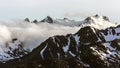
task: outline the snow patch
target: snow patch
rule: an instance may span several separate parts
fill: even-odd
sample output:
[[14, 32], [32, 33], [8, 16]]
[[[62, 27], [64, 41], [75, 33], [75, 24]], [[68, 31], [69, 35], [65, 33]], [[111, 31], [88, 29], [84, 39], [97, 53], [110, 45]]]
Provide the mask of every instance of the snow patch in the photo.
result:
[[42, 55], [43, 60], [44, 58], [43, 54], [46, 48], [47, 48], [47, 44], [40, 52], [41, 57]]
[[80, 37], [78, 35], [74, 35], [76, 36], [72, 36], [74, 37], [77, 44], [78, 45], [80, 41], [79, 42]]
[[63, 48], [64, 52], [67, 52], [69, 48], [70, 44], [70, 38], [68, 38], [68, 41], [67, 46], [66, 44]]

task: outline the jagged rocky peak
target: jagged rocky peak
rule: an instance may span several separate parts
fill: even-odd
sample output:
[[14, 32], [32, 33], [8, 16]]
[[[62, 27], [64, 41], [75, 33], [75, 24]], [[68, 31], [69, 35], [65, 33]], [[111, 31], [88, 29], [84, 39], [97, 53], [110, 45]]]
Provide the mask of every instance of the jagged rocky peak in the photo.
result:
[[41, 21], [42, 22], [44, 22], [53, 23], [53, 19], [49, 16], [46, 17], [46, 18]]
[[76, 33], [80, 34], [91, 33], [93, 33], [94, 32], [95, 34], [95, 28], [90, 26], [87, 26], [82, 28]]
[[82, 37], [80, 39], [82, 43], [84, 43], [93, 42], [98, 40], [98, 36], [97, 38], [96, 34], [98, 30], [93, 27], [89, 26], [87, 26], [82, 28], [76, 33], [80, 36]]
[[109, 18], [106, 16], [100, 16], [97, 14], [93, 17], [97, 18], [101, 18], [102, 21], [102, 18], [105, 22], [106, 21], [110, 22]]
[[82, 25], [85, 26], [91, 26], [98, 29], [105, 29], [111, 27], [115, 27], [119, 24], [116, 24], [110, 21], [108, 17], [104, 16], [100, 16], [96, 14], [95, 16], [88, 17], [84, 20]]
[[109, 22], [110, 22], [109, 18], [106, 16], [100, 16], [97, 14], [94, 16], [88, 17], [85, 19], [85, 23], [95, 23], [96, 21], [103, 22], [101, 21], [106, 22], [104, 21]]
[[25, 18], [24, 21], [26, 22], [30, 22], [29, 18]]
[[33, 19], [33, 23], [37, 23], [39, 22], [35, 19], [34, 21]]
[[96, 28], [90, 26], [86, 26], [86, 27], [81, 28], [77, 33], [79, 36], [84, 35], [84, 37], [86, 37], [90, 35], [95, 33], [97, 31], [94, 31], [98, 29], [94, 29]]

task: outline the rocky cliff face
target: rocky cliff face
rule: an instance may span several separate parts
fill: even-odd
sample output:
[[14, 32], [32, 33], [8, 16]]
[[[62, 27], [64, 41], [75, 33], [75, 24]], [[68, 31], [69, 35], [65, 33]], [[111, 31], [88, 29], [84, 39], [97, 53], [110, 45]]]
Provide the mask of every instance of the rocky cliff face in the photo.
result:
[[[120, 28], [119, 26], [115, 27], [111, 27], [104, 30], [100, 30], [96, 29], [93, 27], [88, 26], [80, 29], [77, 33], [73, 34], [69, 34], [65, 36], [54, 36], [49, 38], [36, 48], [30, 53], [27, 55], [17, 60], [14, 60], [11, 62], [10, 63], [12, 65], [16, 68], [119, 68], [120, 66]], [[9, 63], [9, 61], [8, 62], [5, 63]]]

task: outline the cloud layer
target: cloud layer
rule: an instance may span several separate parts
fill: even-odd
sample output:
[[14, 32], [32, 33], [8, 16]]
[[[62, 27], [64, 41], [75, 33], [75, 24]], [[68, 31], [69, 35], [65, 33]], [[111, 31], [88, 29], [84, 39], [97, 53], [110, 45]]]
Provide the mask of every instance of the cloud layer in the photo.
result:
[[22, 43], [23, 41], [23, 45], [25, 49], [29, 49], [31, 50], [39, 45], [41, 45], [39, 44], [48, 38], [55, 35], [65, 35], [69, 33], [74, 33], [78, 31], [79, 29], [79, 27], [75, 27], [74, 25], [74, 27], [62, 25], [56, 24], [42, 23], [36, 24], [28, 22], [18, 21], [9, 21], [5, 22], [0, 22], [0, 45], [1, 49], [6, 46], [6, 43], [9, 42], [14, 38], [18, 38]]

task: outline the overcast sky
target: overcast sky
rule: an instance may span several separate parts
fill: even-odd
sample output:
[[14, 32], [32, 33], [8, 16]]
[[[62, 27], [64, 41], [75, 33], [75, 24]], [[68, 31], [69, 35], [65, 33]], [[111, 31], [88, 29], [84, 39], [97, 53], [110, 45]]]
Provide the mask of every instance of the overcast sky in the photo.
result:
[[111, 18], [111, 20], [115, 21], [116, 22], [120, 22], [120, 0], [0, 0], [0, 20], [17, 19], [23, 19], [27, 17], [33, 19], [41, 19], [47, 16], [48, 15], [52, 16], [54, 18], [61, 18], [68, 17], [72, 19], [74, 19], [74, 18], [78, 20], [81, 20], [79, 19], [84, 18], [88, 16], [97, 14], [104, 15], [105, 15]]

